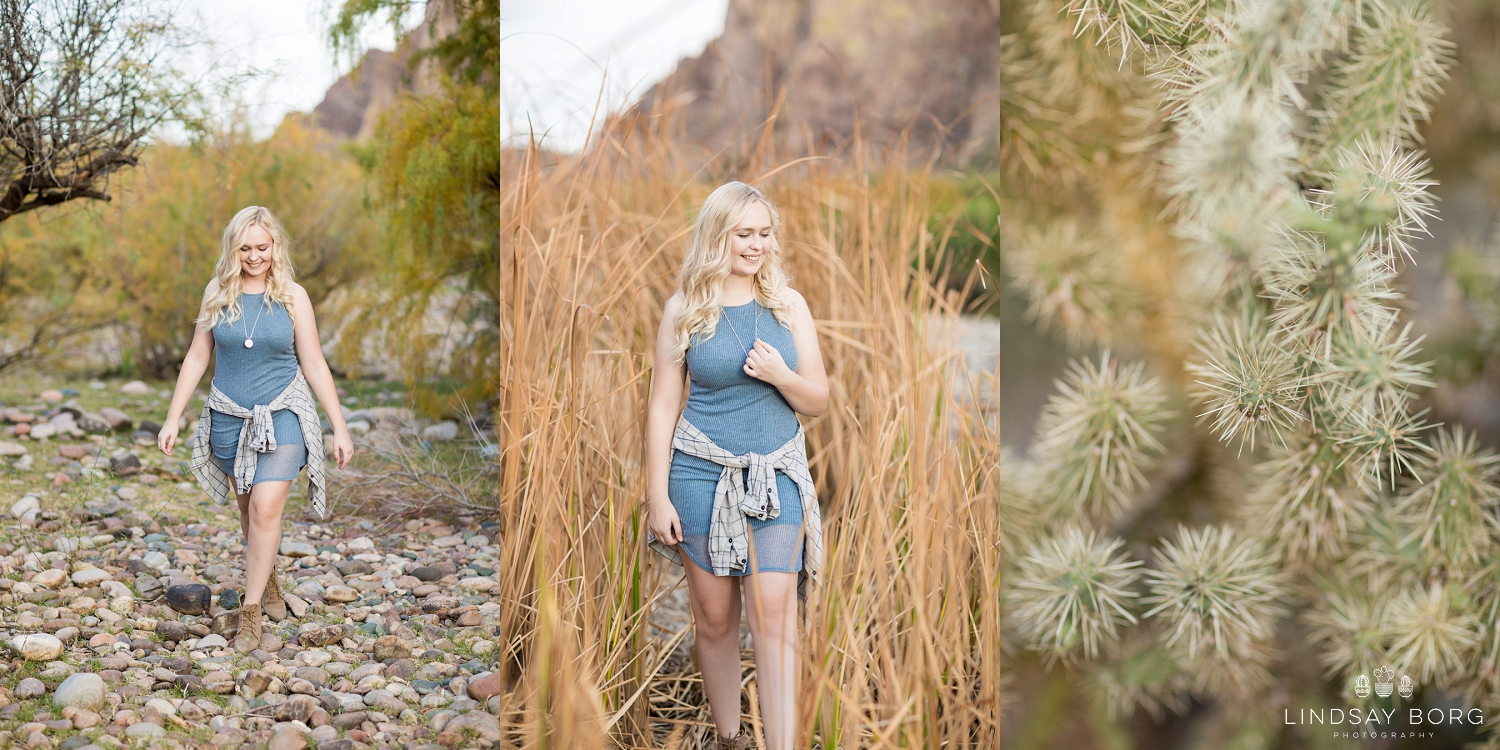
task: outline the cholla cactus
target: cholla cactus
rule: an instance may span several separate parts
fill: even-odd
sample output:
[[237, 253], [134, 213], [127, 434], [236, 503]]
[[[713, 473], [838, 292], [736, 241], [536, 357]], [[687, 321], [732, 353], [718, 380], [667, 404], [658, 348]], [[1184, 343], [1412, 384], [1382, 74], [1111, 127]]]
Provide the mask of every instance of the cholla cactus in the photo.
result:
[[1163, 447], [1158, 438], [1169, 412], [1161, 407], [1166, 397], [1158, 380], [1144, 377], [1141, 363], [1122, 365], [1105, 351], [1097, 367], [1091, 361], [1074, 362], [1067, 378], [1057, 386], [1060, 392], [1044, 409], [1039, 430], [1041, 435], [1037, 448], [1043, 458], [1041, 490], [1055, 514], [1066, 517], [1082, 513], [1111, 519], [1130, 510], [1132, 495], [1145, 485], [1145, 473], [1153, 467]]
[[1500, 523], [1495, 512], [1500, 503], [1500, 489], [1496, 485], [1496, 478], [1500, 473], [1500, 455], [1479, 448], [1473, 435], [1460, 429], [1440, 432], [1430, 447], [1424, 444], [1425, 455], [1418, 459], [1417, 477], [1427, 477], [1423, 483], [1414, 482], [1396, 509], [1410, 518], [1411, 531], [1403, 541], [1417, 541], [1423, 549], [1431, 550], [1449, 567], [1460, 570], [1476, 568], [1492, 558], [1497, 547], [1496, 530]]
[[1466, 671], [1464, 661], [1477, 642], [1477, 615], [1453, 604], [1447, 587], [1441, 584], [1415, 585], [1403, 591], [1389, 606], [1386, 621], [1391, 631], [1397, 633], [1389, 650], [1402, 671], [1413, 674], [1422, 682], [1436, 681], [1445, 686], [1462, 680]]
[[1233, 527], [1223, 526], [1195, 530], [1181, 526], [1176, 542], [1164, 541], [1158, 553], [1158, 568], [1148, 571], [1150, 595], [1141, 601], [1155, 605], [1146, 615], [1159, 614], [1172, 628], [1165, 646], [1183, 645], [1189, 658], [1197, 657], [1200, 646], [1206, 645], [1225, 655], [1233, 644], [1268, 639], [1276, 621], [1286, 611], [1280, 602], [1287, 594], [1274, 561], [1255, 538], [1242, 538]]
[[[1121, 355], [1075, 361], [1042, 414], [1026, 465], [1031, 535], [1065, 527], [1074, 536], [1096, 523], [1155, 561], [1138, 583], [1116, 583], [1139, 594], [1139, 616], [1093, 627], [1097, 648], [1062, 648], [1110, 712], [1188, 710], [1188, 696], [1264, 699], [1294, 638], [1314, 642], [1330, 683], [1349, 696], [1356, 678], [1388, 662], [1425, 686], [1459, 689], [1476, 704], [1496, 701], [1500, 603], [1500, 459], [1466, 432], [1432, 425], [1417, 399], [1439, 383], [1403, 311], [1395, 280], [1436, 211], [1417, 132], [1444, 82], [1452, 48], [1432, 4], [1420, 0], [1030, 0], [1019, 33], [1002, 41], [1003, 111], [1020, 122], [1002, 126], [1002, 158], [1011, 174], [1005, 262], [1033, 317], [1072, 346], [1108, 341]], [[1039, 636], [1065, 596], [1040, 590], [1038, 561], [1067, 559], [1050, 540], [1011, 576], [1010, 613], [1035, 650], [1052, 658], [1062, 639]], [[1500, 309], [1488, 296], [1500, 288], [1500, 239], [1492, 247], [1457, 256], [1453, 268], [1466, 297], [1479, 313]], [[1162, 531], [1190, 518], [1169, 540]]]
[[1012, 588], [1012, 598], [1022, 629], [1032, 648], [1047, 653], [1049, 658], [1096, 657], [1102, 642], [1117, 637], [1120, 625], [1138, 621], [1126, 606], [1137, 594], [1131, 589], [1140, 572], [1133, 569], [1142, 562], [1129, 560], [1129, 554], [1115, 554], [1123, 542], [1070, 526], [1054, 536], [1041, 539], [1022, 560]]

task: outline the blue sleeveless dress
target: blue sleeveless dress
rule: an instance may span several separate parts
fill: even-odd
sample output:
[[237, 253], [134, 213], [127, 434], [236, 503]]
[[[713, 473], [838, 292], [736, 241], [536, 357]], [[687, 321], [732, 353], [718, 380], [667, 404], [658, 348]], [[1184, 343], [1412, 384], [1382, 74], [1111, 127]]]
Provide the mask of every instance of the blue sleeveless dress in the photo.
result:
[[[221, 322], [213, 328], [216, 356], [213, 384], [228, 397], [246, 409], [269, 403], [293, 381], [298, 367], [291, 316], [279, 302], [266, 303], [265, 292], [240, 294], [241, 318], [231, 323]], [[258, 458], [254, 482], [294, 480], [306, 463], [306, 449], [297, 416], [291, 409], [281, 409], [272, 413], [277, 449]], [[210, 444], [215, 461], [228, 473], [233, 474], [240, 432], [244, 419], [212, 410]], [[254, 347], [246, 348], [243, 343], [252, 330]]]
[[[748, 452], [770, 453], [795, 436], [799, 423], [793, 410], [775, 386], [747, 375], [743, 370], [748, 350], [753, 347], [758, 323], [758, 337], [778, 350], [789, 369], [797, 369], [798, 357], [792, 332], [778, 323], [773, 314], [754, 300], [741, 306], [724, 306], [713, 337], [704, 340], [696, 333], [685, 355], [691, 383], [683, 416], [722, 448], [738, 455]], [[724, 467], [711, 461], [673, 450], [668, 483], [669, 497], [680, 518], [684, 538], [679, 547], [699, 567], [710, 572], [709, 533], [715, 489]], [[778, 518], [762, 521], [749, 517], [751, 561], [740, 575], [756, 572], [796, 572], [802, 569], [801, 529], [803, 518], [799, 490], [791, 478], [779, 470], [775, 472], [780, 508]], [[744, 478], [749, 470], [739, 469]]]

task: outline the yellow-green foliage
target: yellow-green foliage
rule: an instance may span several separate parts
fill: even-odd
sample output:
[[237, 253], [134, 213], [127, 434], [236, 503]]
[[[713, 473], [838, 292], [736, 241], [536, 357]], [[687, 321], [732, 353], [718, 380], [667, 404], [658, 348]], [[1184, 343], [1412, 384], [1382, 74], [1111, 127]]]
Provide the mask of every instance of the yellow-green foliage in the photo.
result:
[[[315, 305], [333, 289], [364, 275], [372, 260], [363, 250], [372, 243], [375, 226], [363, 204], [364, 195], [359, 165], [324, 135], [291, 117], [269, 138], [259, 142], [236, 130], [195, 146], [157, 144], [146, 151], [140, 167], [124, 174], [111, 203], [69, 207], [56, 213], [40, 212], [8, 222], [0, 230], [0, 249], [7, 271], [0, 280], [5, 292], [0, 311], [11, 335], [30, 336], [48, 314], [64, 322], [52, 324], [53, 332], [115, 325], [123, 343], [122, 369], [158, 377], [173, 377], [187, 348], [201, 296], [221, 252], [221, 233], [230, 216], [246, 205], [265, 205], [276, 213], [295, 241], [292, 256], [298, 279], [308, 290]], [[325, 332], [337, 321], [321, 319]]]
[[382, 329], [390, 352], [401, 360], [406, 376], [416, 384], [438, 377], [451, 384], [452, 393], [431, 386], [415, 390], [420, 406], [441, 410], [454, 394], [471, 404], [494, 395], [498, 344], [494, 322], [498, 318], [500, 178], [498, 94], [492, 88], [446, 80], [439, 93], [404, 98], [381, 118], [372, 149], [374, 186], [383, 223], [383, 241], [376, 249], [380, 268], [378, 296], [363, 310], [360, 327], [367, 331]]

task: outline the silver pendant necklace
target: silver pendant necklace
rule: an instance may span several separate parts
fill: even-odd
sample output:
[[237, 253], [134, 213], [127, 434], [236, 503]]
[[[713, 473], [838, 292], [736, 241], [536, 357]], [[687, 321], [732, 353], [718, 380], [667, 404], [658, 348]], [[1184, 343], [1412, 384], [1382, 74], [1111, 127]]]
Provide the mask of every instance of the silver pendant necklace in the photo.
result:
[[[258, 306], [258, 312], [257, 319], [246, 335], [244, 346], [247, 348], [253, 348], [253, 335], [258, 325], [259, 320], [263, 315]], [[242, 315], [242, 332], [244, 329], [244, 320]]]
[[[738, 336], [737, 331], [726, 314], [723, 316], [726, 323], [728, 323], [737, 340], [740, 344], [748, 359], [748, 350], [744, 346], [742, 339]], [[755, 335], [758, 339], [758, 323], [761, 311], [764, 309], [757, 304], [757, 311], [755, 319]]]

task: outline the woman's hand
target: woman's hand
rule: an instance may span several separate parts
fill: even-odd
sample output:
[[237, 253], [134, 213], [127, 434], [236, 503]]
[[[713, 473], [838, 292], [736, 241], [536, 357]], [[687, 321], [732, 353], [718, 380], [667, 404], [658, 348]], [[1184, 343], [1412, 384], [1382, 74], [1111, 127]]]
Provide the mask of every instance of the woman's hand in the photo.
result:
[[748, 355], [746, 362], [743, 368], [745, 373], [751, 377], [762, 380], [775, 386], [781, 386], [797, 375], [786, 364], [780, 352], [770, 344], [757, 338]]
[[333, 452], [339, 469], [343, 469], [352, 457], [353, 451], [353, 446], [352, 439], [347, 429], [338, 429], [334, 431]]
[[169, 424], [164, 425], [160, 431], [157, 438], [158, 449], [167, 456], [171, 456], [179, 434], [178, 420], [168, 420]]
[[673, 505], [669, 502], [659, 502], [653, 501], [650, 506], [648, 526], [656, 540], [670, 546], [679, 544], [683, 538], [680, 519]]

